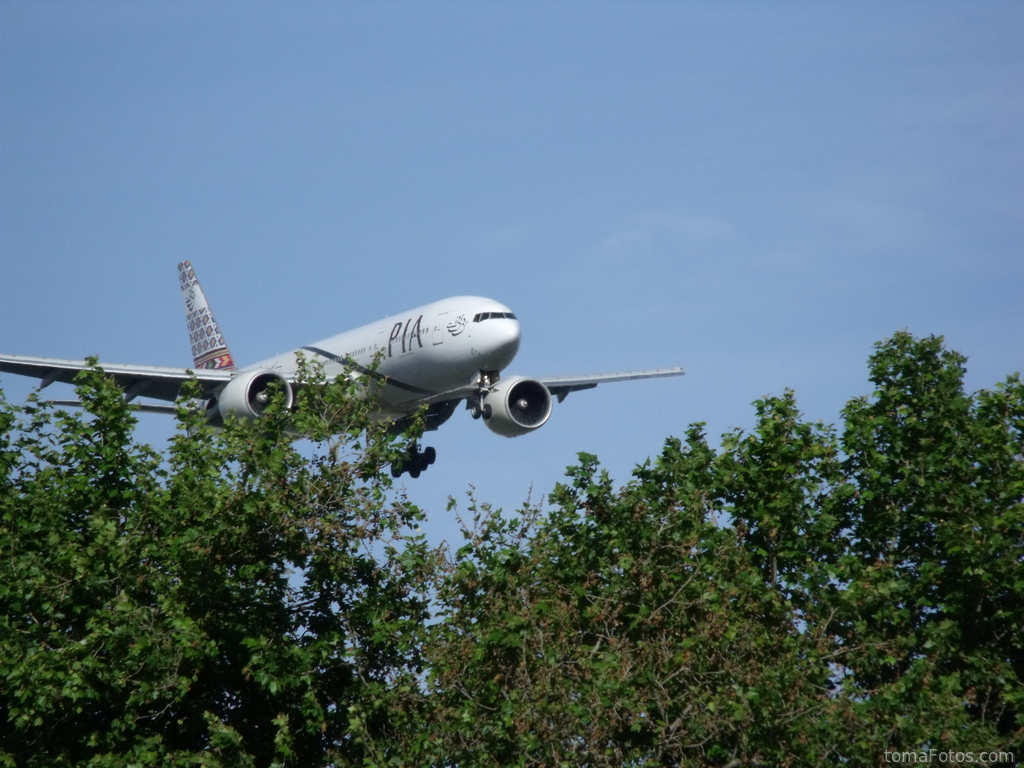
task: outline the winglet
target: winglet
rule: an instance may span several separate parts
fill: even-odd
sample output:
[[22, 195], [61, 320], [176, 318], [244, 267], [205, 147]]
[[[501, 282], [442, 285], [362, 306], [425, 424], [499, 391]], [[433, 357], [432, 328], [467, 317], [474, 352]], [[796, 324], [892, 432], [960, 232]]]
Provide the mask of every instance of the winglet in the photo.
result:
[[195, 369], [234, 369], [235, 365], [194, 271], [189, 261], [184, 261], [178, 264], [179, 278], [186, 310], [186, 317]]

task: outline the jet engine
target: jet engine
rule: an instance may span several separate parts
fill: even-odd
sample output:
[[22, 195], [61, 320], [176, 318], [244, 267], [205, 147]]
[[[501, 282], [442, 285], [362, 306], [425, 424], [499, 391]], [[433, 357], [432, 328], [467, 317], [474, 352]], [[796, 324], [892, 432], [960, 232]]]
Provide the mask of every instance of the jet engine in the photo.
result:
[[250, 420], [260, 417], [270, 400], [270, 387], [273, 382], [279, 382], [284, 394], [286, 408], [290, 408], [293, 402], [293, 390], [291, 384], [278, 373], [265, 370], [256, 370], [238, 375], [229, 382], [219, 394], [216, 404], [208, 410], [208, 416], [212, 422], [219, 422], [228, 416]]
[[488, 427], [497, 434], [508, 437], [520, 436], [542, 426], [550, 416], [552, 409], [552, 398], [546, 387], [539, 381], [521, 377], [513, 377], [501, 380], [483, 397], [482, 414]]

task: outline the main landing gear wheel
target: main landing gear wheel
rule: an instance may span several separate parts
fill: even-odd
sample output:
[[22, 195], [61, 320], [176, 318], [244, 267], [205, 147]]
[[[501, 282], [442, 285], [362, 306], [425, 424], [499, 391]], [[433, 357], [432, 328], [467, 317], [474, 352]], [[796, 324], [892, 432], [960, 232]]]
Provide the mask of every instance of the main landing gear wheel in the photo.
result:
[[404, 459], [391, 465], [391, 476], [397, 478], [407, 471], [412, 478], [418, 478], [420, 474], [436, 461], [436, 450], [432, 447], [428, 447], [421, 451], [415, 442], [410, 448], [409, 452]]

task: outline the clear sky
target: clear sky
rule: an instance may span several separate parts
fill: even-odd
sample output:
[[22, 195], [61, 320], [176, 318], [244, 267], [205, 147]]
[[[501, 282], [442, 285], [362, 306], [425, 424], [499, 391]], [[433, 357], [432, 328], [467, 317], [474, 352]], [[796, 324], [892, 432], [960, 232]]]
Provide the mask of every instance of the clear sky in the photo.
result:
[[[474, 484], [481, 499], [509, 508], [547, 494], [579, 450], [598, 454], [617, 480], [693, 421], [706, 421], [713, 445], [726, 429], [752, 426], [754, 398], [793, 387], [807, 418], [835, 423], [847, 398], [870, 392], [865, 363], [874, 343], [899, 329], [938, 335], [969, 357], [968, 387], [989, 387], [1021, 367], [1024, 356], [1024, 5], [1018, 2], [784, 3], [640, 2], [76, 3], [1, 1], [0, 9], [0, 349], [6, 353], [181, 366], [191, 363], [174, 265], [192, 259], [237, 362], [244, 364], [451, 294], [485, 294], [510, 306], [522, 320], [523, 347], [509, 374], [559, 375], [681, 365], [684, 378], [614, 384], [570, 396], [537, 433], [512, 440], [497, 437], [463, 411], [425, 441], [438, 449], [439, 462], [417, 481], [405, 480], [410, 496], [427, 509], [434, 539], [455, 533], [443, 501]], [[141, 437], [159, 443], [172, 431], [169, 420], [144, 415]], [[33, 382], [6, 375], [0, 382], [11, 400], [21, 401]]]

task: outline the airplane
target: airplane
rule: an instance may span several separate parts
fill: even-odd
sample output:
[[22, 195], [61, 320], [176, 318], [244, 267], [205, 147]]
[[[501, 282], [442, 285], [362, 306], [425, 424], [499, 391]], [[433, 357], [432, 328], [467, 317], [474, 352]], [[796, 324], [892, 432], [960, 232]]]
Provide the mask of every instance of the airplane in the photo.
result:
[[[277, 381], [283, 390], [286, 408], [292, 406], [297, 373], [297, 356], [321, 362], [328, 379], [339, 375], [367, 377], [376, 382], [379, 418], [398, 424], [426, 405], [426, 430], [435, 430], [449, 419], [462, 401], [474, 419], [482, 419], [492, 432], [509, 438], [524, 435], [544, 425], [551, 414], [553, 398], [561, 402], [571, 393], [611, 382], [683, 375], [681, 367], [583, 376], [537, 377], [501, 376], [520, 347], [520, 323], [509, 307], [489, 298], [459, 295], [428, 304], [241, 368], [236, 366], [189, 260], [177, 265], [194, 363], [192, 369], [126, 364], [103, 364], [103, 369], [123, 388], [127, 402], [140, 396], [173, 403], [183, 383], [195, 375], [206, 399], [206, 415], [211, 424], [223, 424], [224, 418], [258, 419], [269, 400], [268, 386]], [[40, 378], [39, 390], [55, 382], [72, 382], [88, 361], [9, 355], [0, 355], [0, 372]], [[433, 446], [423, 450], [414, 442], [405, 461], [390, 468], [395, 478], [407, 471], [414, 479], [437, 459]], [[172, 403], [138, 402], [140, 412], [174, 413]], [[80, 405], [75, 401], [52, 401], [61, 405]]]

